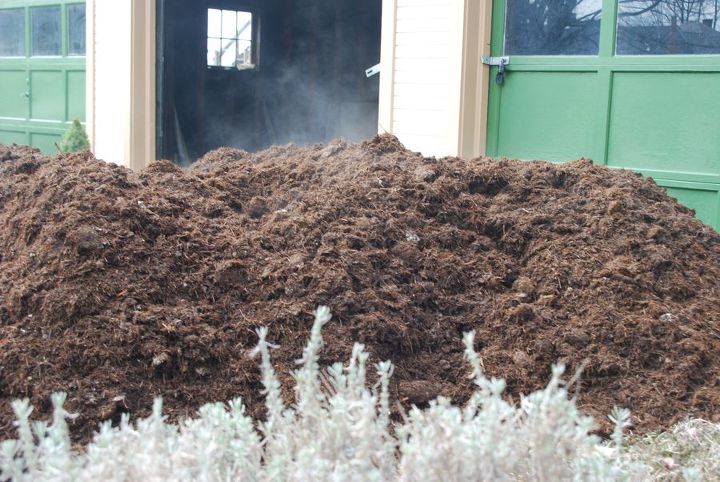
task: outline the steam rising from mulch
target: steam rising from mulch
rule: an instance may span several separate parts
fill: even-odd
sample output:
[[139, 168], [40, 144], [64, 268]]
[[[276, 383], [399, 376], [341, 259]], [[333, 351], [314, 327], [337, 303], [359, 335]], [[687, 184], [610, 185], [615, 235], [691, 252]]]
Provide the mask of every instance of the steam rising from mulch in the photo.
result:
[[473, 390], [463, 358], [462, 333], [474, 329], [486, 373], [507, 379], [509, 397], [544, 387], [552, 364], [562, 359], [572, 370], [585, 366], [576, 391], [580, 406], [607, 429], [606, 416], [615, 404], [633, 409], [637, 431], [665, 428], [688, 414], [718, 420], [720, 400], [720, 236], [657, 187], [653, 181], [630, 172], [609, 170], [584, 160], [562, 165], [499, 160], [428, 159], [407, 150], [392, 136], [380, 136], [363, 143], [275, 147], [256, 154], [227, 148], [211, 152], [186, 171], [162, 160], [138, 173], [79, 154], [47, 158], [28, 148], [0, 147], [0, 439], [15, 436], [9, 401], [26, 396], [47, 415], [51, 391], [68, 391], [68, 409], [79, 413], [73, 429], [87, 439], [102, 419], [118, 420], [123, 412], [147, 416], [154, 396], [162, 395], [167, 413], [174, 417], [191, 415], [202, 403], [242, 396], [253, 415], [262, 416], [259, 369], [246, 352], [257, 343], [256, 327], [269, 326], [269, 340], [281, 346], [272, 353], [286, 388], [309, 331], [315, 306], [327, 303], [335, 316], [325, 329], [324, 362], [347, 359], [354, 341], [365, 343], [376, 361], [390, 359], [397, 365], [391, 393], [405, 405], [424, 404], [441, 393], [463, 402]]

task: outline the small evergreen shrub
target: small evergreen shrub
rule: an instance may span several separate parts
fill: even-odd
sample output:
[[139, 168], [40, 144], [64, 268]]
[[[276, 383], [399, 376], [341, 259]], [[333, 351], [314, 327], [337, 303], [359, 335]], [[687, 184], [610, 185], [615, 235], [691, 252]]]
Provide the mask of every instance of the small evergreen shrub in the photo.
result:
[[90, 147], [89, 139], [85, 130], [81, 123], [78, 119], [75, 119], [64, 134], [57, 146], [59, 153], [68, 153], [77, 152], [89, 149]]

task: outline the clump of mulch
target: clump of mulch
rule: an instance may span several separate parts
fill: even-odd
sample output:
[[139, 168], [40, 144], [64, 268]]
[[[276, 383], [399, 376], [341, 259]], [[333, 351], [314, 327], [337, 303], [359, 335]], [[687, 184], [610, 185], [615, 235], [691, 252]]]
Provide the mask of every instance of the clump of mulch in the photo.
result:
[[354, 341], [366, 344], [375, 361], [390, 359], [397, 365], [391, 392], [404, 406], [423, 405], [440, 393], [462, 403], [474, 389], [462, 353], [461, 334], [476, 329], [477, 347], [487, 374], [507, 379], [507, 395], [513, 398], [546, 385], [552, 364], [563, 360], [570, 372], [585, 367], [575, 392], [581, 407], [608, 430], [607, 415], [614, 405], [632, 408], [636, 431], [660, 430], [689, 415], [718, 420], [720, 410], [720, 236], [666, 194], [652, 180], [626, 171], [609, 170], [583, 160], [562, 165], [486, 159], [426, 158], [407, 150], [392, 136], [380, 136], [363, 143], [275, 147], [255, 154], [233, 149], [214, 150], [187, 170], [159, 160], [140, 173], [94, 159], [88, 152], [48, 158], [28, 148], [0, 146], [0, 438], [15, 436], [10, 401], [29, 396], [39, 417], [50, 413], [49, 393], [67, 391], [69, 409], [80, 414], [71, 424], [79, 441], [86, 440], [101, 420], [148, 415], [153, 397], [162, 396], [170, 417], [190, 416], [203, 403], [242, 396], [253, 415], [263, 416], [258, 363], [246, 354], [257, 342], [256, 327], [268, 326], [279, 373], [290, 401], [291, 372], [306, 340], [316, 305], [329, 304], [335, 317], [325, 329], [324, 363], [347, 359]]

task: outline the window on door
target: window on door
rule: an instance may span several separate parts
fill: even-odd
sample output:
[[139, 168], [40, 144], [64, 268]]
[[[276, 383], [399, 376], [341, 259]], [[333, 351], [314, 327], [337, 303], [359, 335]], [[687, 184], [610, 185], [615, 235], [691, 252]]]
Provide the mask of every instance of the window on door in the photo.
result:
[[[620, 55], [720, 54], [720, 0], [618, 0], [616, 32], [616, 53]], [[504, 51], [506, 55], [595, 55], [599, 54], [600, 32], [603, 0], [506, 0], [505, 37]]]
[[68, 40], [68, 55], [75, 56], [84, 56], [86, 53], [86, 9], [85, 4], [73, 4], [67, 6]]
[[[0, 9], [0, 57], [26, 57], [26, 11], [30, 17], [30, 56], [37, 57], [84, 56], [86, 52], [86, 7], [84, 3], [74, 3], [63, 6], [59, 5], [38, 6], [28, 9], [22, 8]], [[62, 21], [66, 22], [63, 29]], [[62, 15], [65, 8], [65, 16]], [[63, 35], [66, 41], [63, 43]]]
[[600, 24], [602, 9], [602, 0], [581, 0], [558, 2], [554, 0], [507, 0], [505, 50], [506, 55], [597, 55], [599, 48]]
[[25, 57], [25, 34], [24, 9], [20, 8], [6, 9], [0, 10], [0, 57]]
[[617, 53], [623, 55], [703, 54], [720, 54], [720, 0], [641, 0], [633, 1], [623, 0], [619, 3], [617, 34]]
[[207, 48], [207, 66], [220, 68], [244, 70], [254, 69], [257, 64], [255, 52], [255, 42], [253, 28], [253, 13], [246, 11], [208, 9]]
[[32, 56], [60, 56], [62, 52], [61, 30], [61, 6], [53, 6], [35, 7], [30, 10], [31, 20], [31, 50]]

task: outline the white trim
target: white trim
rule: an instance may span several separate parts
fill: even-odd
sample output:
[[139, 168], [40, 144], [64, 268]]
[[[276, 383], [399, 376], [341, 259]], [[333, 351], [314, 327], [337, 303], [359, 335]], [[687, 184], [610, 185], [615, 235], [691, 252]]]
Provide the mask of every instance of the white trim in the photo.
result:
[[86, 101], [86, 129], [92, 150], [94, 150], [95, 144], [95, 117], [95, 90], [95, 27], [96, 23], [95, 12], [95, 0], [87, 0], [86, 5], [86, 83], [86, 89], [85, 93]]
[[378, 133], [382, 134], [385, 133], [393, 132], [393, 121], [394, 99], [395, 67], [396, 27], [397, 0], [383, 0], [382, 9], [381, 50], [381, 64], [379, 98], [378, 115]]

